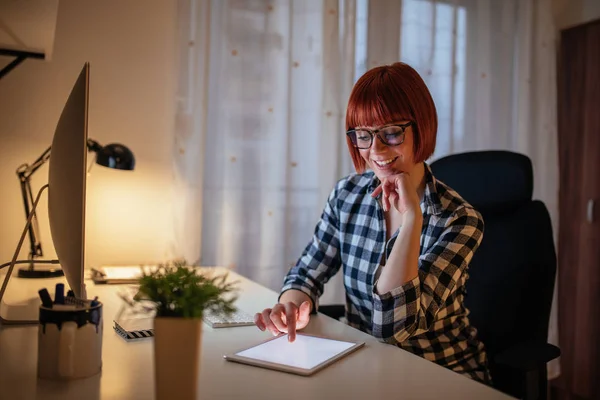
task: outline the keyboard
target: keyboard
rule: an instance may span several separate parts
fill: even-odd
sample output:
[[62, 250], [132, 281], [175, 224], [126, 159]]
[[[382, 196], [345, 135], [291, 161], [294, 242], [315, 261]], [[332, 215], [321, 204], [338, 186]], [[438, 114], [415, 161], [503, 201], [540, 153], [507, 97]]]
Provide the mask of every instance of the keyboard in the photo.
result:
[[208, 311], [204, 313], [203, 318], [204, 322], [211, 326], [213, 328], [222, 328], [233, 327], [248, 326], [255, 325], [254, 316], [251, 315], [241, 310], [237, 310], [228, 317], [218, 314], [214, 314]]

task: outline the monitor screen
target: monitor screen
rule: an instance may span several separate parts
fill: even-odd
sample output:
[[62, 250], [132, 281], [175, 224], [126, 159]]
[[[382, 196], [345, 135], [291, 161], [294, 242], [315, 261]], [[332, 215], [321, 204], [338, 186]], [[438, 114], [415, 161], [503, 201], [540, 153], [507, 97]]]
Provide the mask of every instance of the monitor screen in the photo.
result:
[[86, 182], [88, 102], [89, 84], [89, 63], [85, 63], [64, 107], [55, 131], [52, 143], [52, 152], [49, 164], [48, 211], [51, 234], [56, 252], [69, 286], [78, 298], [86, 298], [84, 279], [85, 239], [85, 204]]

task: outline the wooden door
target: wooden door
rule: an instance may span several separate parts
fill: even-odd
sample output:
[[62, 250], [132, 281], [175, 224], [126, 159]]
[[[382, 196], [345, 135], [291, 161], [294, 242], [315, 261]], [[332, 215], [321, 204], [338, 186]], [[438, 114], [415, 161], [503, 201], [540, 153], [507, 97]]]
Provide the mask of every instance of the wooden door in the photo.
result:
[[600, 20], [592, 23], [562, 31], [558, 73], [559, 158], [560, 176], [560, 192], [559, 196], [560, 218], [558, 253], [559, 265], [558, 282], [559, 344], [561, 348], [561, 375], [554, 385], [553, 398], [564, 399], [600, 399], [600, 141]]

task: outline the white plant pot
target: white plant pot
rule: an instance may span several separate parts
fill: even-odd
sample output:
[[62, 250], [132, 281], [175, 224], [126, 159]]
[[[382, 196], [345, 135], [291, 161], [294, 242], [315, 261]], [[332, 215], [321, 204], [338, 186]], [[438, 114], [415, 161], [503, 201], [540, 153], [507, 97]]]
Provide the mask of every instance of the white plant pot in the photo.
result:
[[184, 400], [194, 400], [199, 398], [199, 390], [202, 332], [202, 319], [195, 319], [168, 317], [155, 317], [154, 322], [154, 363], [156, 400], [169, 400], [173, 399]]

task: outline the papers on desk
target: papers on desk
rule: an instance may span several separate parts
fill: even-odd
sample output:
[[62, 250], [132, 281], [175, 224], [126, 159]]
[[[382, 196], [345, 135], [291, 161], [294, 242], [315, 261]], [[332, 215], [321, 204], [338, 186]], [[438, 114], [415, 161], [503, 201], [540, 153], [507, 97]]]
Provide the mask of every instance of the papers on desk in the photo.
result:
[[139, 279], [144, 271], [150, 271], [148, 270], [154, 266], [142, 265], [136, 266], [104, 266], [97, 269], [92, 268], [92, 275], [91, 277], [94, 282], [98, 284], [126, 284], [137, 283]]

